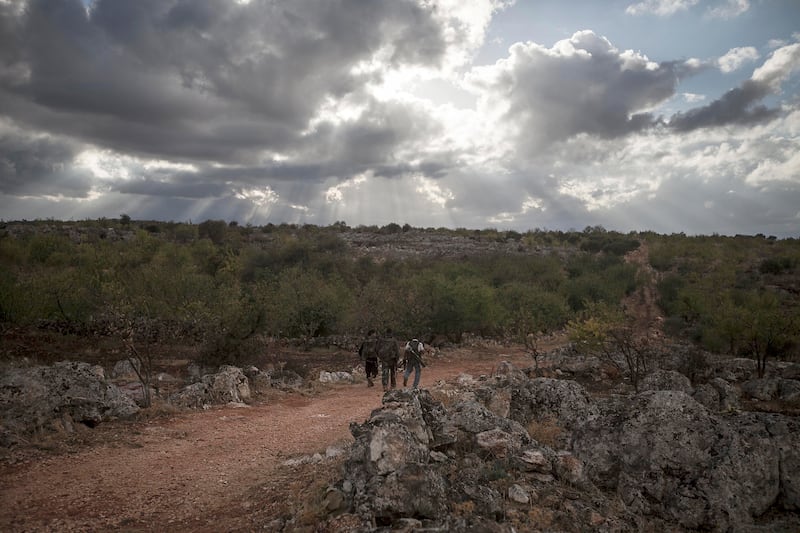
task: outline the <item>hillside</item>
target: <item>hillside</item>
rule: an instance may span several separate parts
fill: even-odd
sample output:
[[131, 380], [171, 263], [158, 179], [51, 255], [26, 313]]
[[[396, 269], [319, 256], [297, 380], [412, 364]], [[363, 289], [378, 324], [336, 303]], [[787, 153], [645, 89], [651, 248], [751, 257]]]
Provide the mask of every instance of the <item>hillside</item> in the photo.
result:
[[[6, 223], [0, 241], [3, 381], [0, 385], [2, 461], [3, 530], [16, 531], [107, 529], [197, 531], [268, 529], [278, 531], [373, 531], [376, 526], [418, 528], [529, 528], [693, 531], [730, 515], [780, 531], [796, 528], [795, 477], [741, 467], [741, 451], [770, 428], [757, 463], [794, 470], [794, 430], [798, 396], [798, 242], [762, 237], [700, 237], [618, 234], [593, 227], [581, 232], [509, 232], [403, 228], [291, 227], [242, 228], [215, 220], [197, 225], [126, 221], [69, 222]], [[423, 338], [431, 350], [420, 393], [367, 387], [356, 349], [367, 329], [392, 330], [397, 341], [413, 334]], [[645, 435], [660, 431], [686, 435], [687, 454], [675, 459], [668, 442], [652, 442], [664, 465], [640, 472], [641, 437], [605, 429], [629, 416]], [[380, 497], [385, 478], [376, 471], [405, 472], [400, 459], [427, 467], [407, 472], [432, 498], [413, 500]], [[661, 486], [706, 486], [758, 486], [769, 498], [747, 493], [736, 510], [703, 488], [681, 501], [664, 498]], [[721, 427], [711, 436], [734, 463], [707, 464], [706, 445], [690, 436]], [[672, 409], [690, 409], [702, 423], [686, 427]], [[682, 505], [711, 506], [709, 513], [678, 513]], [[624, 398], [642, 410], [636, 419], [614, 398]], [[641, 487], [631, 481], [639, 475], [659, 482]], [[417, 492], [398, 480], [391, 493]], [[634, 477], [605, 477], [623, 467]], [[619, 451], [605, 457], [595, 451], [606, 446]], [[670, 420], [669, 426], [649, 427], [650, 420]], [[585, 431], [601, 415], [604, 426]]]

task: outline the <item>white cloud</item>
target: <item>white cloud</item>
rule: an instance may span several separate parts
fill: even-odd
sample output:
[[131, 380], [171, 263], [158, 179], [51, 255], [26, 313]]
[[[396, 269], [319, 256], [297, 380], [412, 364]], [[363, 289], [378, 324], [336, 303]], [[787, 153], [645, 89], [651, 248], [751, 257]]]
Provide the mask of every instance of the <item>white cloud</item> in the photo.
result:
[[654, 14], [660, 16], [669, 16], [681, 11], [687, 10], [697, 4], [699, 0], [646, 0], [638, 3], [629, 5], [624, 12], [630, 15], [635, 15]]
[[691, 103], [695, 103], [700, 102], [706, 99], [706, 95], [685, 92], [680, 94], [686, 102]]
[[102, 180], [128, 180], [131, 176], [128, 168], [134, 164], [134, 159], [108, 150], [100, 150], [93, 148], [85, 150], [76, 157], [74, 162], [76, 167], [84, 169], [90, 172], [94, 178]]
[[455, 198], [454, 192], [442, 186], [433, 180], [422, 176], [416, 176], [415, 181], [417, 184], [415, 191], [430, 202], [444, 208], [448, 202]]
[[324, 191], [325, 202], [331, 204], [344, 204], [345, 193], [347, 189], [356, 189], [369, 178], [372, 178], [372, 172], [368, 172], [342, 182], [330, 187]]
[[766, 84], [775, 92], [779, 91], [781, 83], [793, 72], [800, 67], [800, 43], [794, 43], [775, 50], [766, 62], [760, 67], [755, 70], [752, 76], [752, 80], [757, 82]]
[[429, 4], [435, 7], [434, 15], [442, 26], [444, 38], [448, 45], [448, 48], [443, 66], [446, 71], [463, 65], [471, 59], [474, 51], [484, 44], [486, 31], [495, 13], [505, 9], [514, 4], [516, 0], [420, 0], [423, 5]]
[[788, 41], [784, 39], [770, 39], [767, 44], [768, 48], [773, 49], [782, 47], [788, 44]]
[[729, 73], [738, 70], [744, 63], [757, 60], [760, 56], [755, 47], [738, 47], [730, 50], [716, 61], [720, 69], [724, 73]]
[[722, 5], [707, 9], [707, 15], [713, 18], [718, 18], [727, 19], [736, 17], [746, 12], [750, 9], [750, 4], [749, 0], [728, 0]]
[[261, 207], [277, 203], [279, 200], [279, 196], [271, 187], [267, 186], [265, 187], [253, 188], [247, 189], [241, 188], [233, 190], [235, 198], [249, 201], [255, 205]]

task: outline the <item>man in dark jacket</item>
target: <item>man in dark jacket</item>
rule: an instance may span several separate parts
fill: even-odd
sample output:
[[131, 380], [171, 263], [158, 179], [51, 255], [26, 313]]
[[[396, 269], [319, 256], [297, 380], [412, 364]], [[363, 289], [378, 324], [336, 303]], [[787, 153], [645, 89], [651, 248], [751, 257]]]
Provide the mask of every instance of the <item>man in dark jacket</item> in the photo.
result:
[[358, 351], [360, 359], [364, 362], [367, 381], [367, 386], [371, 388], [374, 384], [372, 378], [377, 377], [378, 371], [378, 343], [380, 339], [378, 339], [374, 330], [370, 330], [367, 336], [361, 344]]

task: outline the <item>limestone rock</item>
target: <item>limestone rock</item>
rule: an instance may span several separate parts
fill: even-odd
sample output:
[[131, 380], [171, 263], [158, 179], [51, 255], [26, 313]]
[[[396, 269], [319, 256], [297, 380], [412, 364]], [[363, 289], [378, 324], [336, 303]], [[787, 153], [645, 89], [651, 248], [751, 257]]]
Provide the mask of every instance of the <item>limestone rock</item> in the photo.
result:
[[[0, 378], [0, 421], [2, 428], [0, 435], [0, 444], [9, 445], [17, 442], [18, 438], [37, 433], [48, 431], [54, 421], [59, 421], [60, 427], [69, 430], [74, 422], [93, 427], [108, 419], [131, 417], [139, 411], [139, 407], [113, 384], [105, 380], [102, 369], [84, 362], [59, 362], [52, 366], [41, 366], [26, 368], [8, 369]], [[65, 425], [61, 419], [68, 420]]]
[[475, 435], [476, 443], [479, 448], [488, 452], [492, 457], [501, 458], [505, 458], [515, 453], [516, 450], [520, 448], [521, 444], [521, 439], [519, 435], [515, 436], [502, 430], [496, 428], [494, 429], [482, 432]]
[[194, 408], [200, 408], [208, 405], [233, 403], [246, 403], [252, 398], [248, 379], [240, 368], [226, 365], [221, 367], [218, 373], [204, 375], [199, 382], [191, 384], [169, 396], [169, 401], [173, 404], [181, 407]]
[[753, 436], [745, 439], [726, 421], [710, 413], [707, 409], [683, 392], [673, 391], [649, 391], [638, 395], [629, 400], [613, 399], [602, 404], [603, 414], [574, 433], [573, 450], [589, 467], [589, 479], [600, 486], [615, 490], [629, 509], [638, 513], [652, 514], [687, 528], [721, 528], [751, 521], [775, 503], [781, 488], [779, 472], [780, 458], [776, 444], [772, 438]]
[[691, 382], [688, 377], [674, 370], [663, 370], [659, 369], [645, 376], [641, 382], [639, 388], [640, 391], [656, 390], [670, 390], [681, 391], [690, 394], [694, 391]]
[[548, 378], [536, 378], [515, 389], [512, 396], [510, 411], [510, 418], [524, 425], [533, 420], [541, 421], [547, 419], [557, 420], [560, 426], [569, 430], [596, 418], [599, 414], [596, 406], [581, 385], [574, 381]]
[[322, 383], [353, 383], [354, 379], [352, 374], [348, 372], [341, 371], [333, 372], [324, 371], [320, 371], [319, 380]]
[[522, 504], [528, 504], [530, 501], [530, 497], [528, 491], [526, 490], [518, 484], [515, 483], [510, 486], [508, 490], [508, 495], [509, 499], [517, 503]]

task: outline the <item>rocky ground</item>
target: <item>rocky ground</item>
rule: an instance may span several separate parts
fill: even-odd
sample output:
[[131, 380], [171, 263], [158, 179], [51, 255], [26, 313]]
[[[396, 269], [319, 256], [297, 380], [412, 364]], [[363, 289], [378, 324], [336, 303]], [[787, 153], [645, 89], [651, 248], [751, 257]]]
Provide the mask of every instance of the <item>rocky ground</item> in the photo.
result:
[[[134, 421], [105, 422], [92, 429], [77, 423], [72, 434], [58, 433], [4, 450], [0, 467], [0, 531], [79, 531], [96, 530], [157, 531], [233, 531], [270, 530], [291, 516], [297, 528], [317, 523], [321, 511], [315, 502], [321, 501], [328, 485], [339, 475], [343, 448], [353, 441], [348, 424], [363, 421], [380, 405], [383, 391], [360, 381], [354, 384], [316, 385], [291, 392], [275, 392], [248, 405], [236, 404], [182, 412], [167, 407], [149, 409]], [[423, 372], [422, 387], [466, 373], [474, 375], [491, 374], [499, 361], [508, 359], [524, 365], [530, 361], [522, 350], [496, 347], [479, 347], [442, 352]]]

